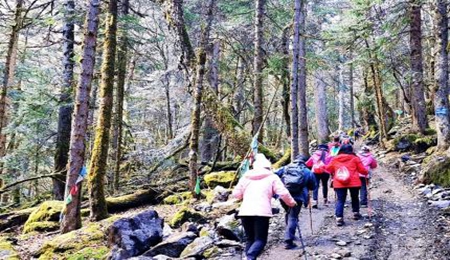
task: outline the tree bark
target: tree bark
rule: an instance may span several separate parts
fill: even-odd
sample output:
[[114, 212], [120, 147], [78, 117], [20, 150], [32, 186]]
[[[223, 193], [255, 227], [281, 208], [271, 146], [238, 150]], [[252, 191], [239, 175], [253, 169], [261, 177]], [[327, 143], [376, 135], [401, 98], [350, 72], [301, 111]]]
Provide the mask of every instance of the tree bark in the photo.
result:
[[212, 23], [215, 4], [215, 0], [210, 0], [207, 7], [206, 16], [206, 24], [203, 29], [199, 47], [197, 51], [197, 60], [196, 81], [196, 86], [194, 90], [194, 106], [192, 114], [191, 125], [192, 128], [191, 133], [190, 145], [189, 160], [190, 182], [190, 189], [195, 195], [195, 188], [198, 171], [198, 167], [197, 163], [199, 150], [199, 136], [201, 121], [200, 117], [201, 109], [203, 86], [204, 76], [205, 72], [206, 56], [206, 48], [209, 41], [210, 28]]
[[344, 85], [343, 68], [339, 68], [339, 83], [338, 81], [339, 86], [338, 101], [339, 106], [338, 119], [338, 130], [340, 131], [344, 131], [345, 126], [344, 125], [345, 117], [344, 119], [345, 109], [345, 92]]
[[101, 73], [100, 96], [100, 104], [98, 120], [96, 126], [94, 143], [89, 170], [88, 181], [89, 186], [90, 214], [91, 219], [98, 221], [103, 219], [108, 216], [107, 206], [105, 198], [105, 181], [107, 169], [107, 164], [111, 123], [112, 116], [113, 98], [115, 68], [116, 46], [117, 18], [117, 0], [109, 0], [109, 9], [106, 24], [105, 41], [103, 47], [103, 55]]
[[60, 100], [61, 106], [59, 110], [58, 121], [58, 130], [56, 148], [54, 171], [59, 174], [59, 178], [53, 179], [53, 197], [57, 200], [64, 200], [65, 177], [67, 173], [66, 166], [67, 166], [70, 142], [71, 122], [71, 116], [73, 108], [71, 93], [73, 88], [74, 68], [74, 63], [73, 59], [74, 55], [74, 26], [75, 4], [74, 0], [66, 0], [65, 7], [63, 33], [63, 81], [61, 91]]
[[[123, 120], [123, 111], [124, 97], [126, 78], [126, 71], [128, 60], [128, 39], [126, 23], [123, 23], [123, 30], [119, 37], [119, 47], [117, 51], [117, 68], [117, 85], [116, 94], [115, 117], [114, 137], [113, 137], [115, 149], [115, 162], [114, 167], [113, 190], [115, 192], [119, 191], [120, 169], [120, 165], [122, 157]], [[128, 15], [129, 11], [129, 0], [124, 0], [121, 4], [120, 15], [124, 18]]]
[[314, 92], [315, 104], [315, 111], [318, 139], [319, 144], [323, 144], [328, 142], [329, 136], [330, 134], [328, 124], [327, 104], [326, 99], [326, 85], [323, 78], [323, 70], [319, 68], [316, 71], [315, 80], [316, 84], [316, 88]]
[[76, 194], [72, 195], [72, 201], [66, 206], [65, 213], [62, 220], [61, 227], [61, 232], [66, 233], [81, 227], [80, 205], [81, 183], [76, 184], [80, 171], [84, 165], [85, 142], [89, 104], [89, 100], [90, 86], [92, 81], [95, 62], [95, 56], [100, 7], [100, 0], [90, 0], [88, 13], [86, 20], [84, 44], [83, 53], [83, 59], [81, 65], [81, 74], [76, 93], [74, 113], [72, 119], [68, 169], [66, 182], [65, 197], [67, 197], [71, 188], [77, 185], [77, 190]]
[[449, 101], [448, 97], [449, 93], [448, 86], [448, 75], [449, 71], [448, 58], [448, 30], [447, 1], [443, 0], [434, 0], [434, 17], [436, 25], [435, 28], [435, 37], [437, 42], [436, 49], [437, 49], [436, 54], [435, 81], [435, 93], [434, 100], [435, 116], [438, 143], [437, 146], [439, 150], [445, 150], [449, 148], [450, 144], [450, 126], [449, 105]]
[[282, 76], [281, 80], [283, 85], [282, 94], [282, 98], [281, 102], [283, 109], [283, 117], [286, 124], [286, 136], [291, 139], [291, 123], [289, 109], [290, 98], [289, 66], [289, 56], [290, 58], [289, 49], [290, 35], [292, 28], [292, 23], [283, 29], [283, 32], [281, 40], [282, 49], [283, 57], [283, 69]]
[[412, 131], [419, 132], [424, 134], [427, 126], [426, 105], [424, 96], [423, 75], [422, 52], [422, 36], [421, 21], [422, 23], [421, 14], [421, 6], [418, 0], [410, 0], [410, 50], [411, 48], [410, 57], [412, 75], [411, 96], [413, 112], [412, 121]]
[[[349, 62], [351, 62], [349, 66], [349, 86], [350, 104], [351, 123], [351, 126], [354, 130], [355, 126], [355, 115], [354, 96], [354, 67], [353, 62], [352, 60]], [[349, 57], [352, 59], [353, 58], [353, 54]]]
[[305, 36], [306, 30], [305, 31], [306, 19], [306, 2], [302, 0], [301, 4], [300, 23], [300, 33], [301, 35], [299, 41], [299, 70], [298, 100], [299, 122], [299, 153], [305, 156], [309, 156], [308, 126], [307, 112], [306, 89], [307, 88], [306, 81], [307, 72], [306, 71], [306, 40]]
[[263, 119], [264, 115], [263, 100], [264, 95], [263, 92], [263, 79], [262, 75], [263, 65], [263, 25], [265, 9], [265, 0], [255, 0], [255, 17], [254, 26], [255, 30], [254, 43], [254, 83], [253, 87], [254, 97], [253, 103], [254, 105], [254, 115], [252, 123], [252, 135], [254, 136], [259, 133], [258, 140], [261, 144], [263, 142], [264, 134]]
[[290, 119], [292, 132], [291, 141], [291, 160], [293, 161], [297, 156], [299, 152], [299, 140], [298, 136], [299, 132], [298, 104], [297, 99], [299, 95], [298, 93], [299, 83], [299, 75], [300, 41], [301, 12], [301, 0], [295, 0], [294, 7], [294, 25], [293, 46], [292, 77], [292, 81], [290, 93], [291, 99], [291, 117]]

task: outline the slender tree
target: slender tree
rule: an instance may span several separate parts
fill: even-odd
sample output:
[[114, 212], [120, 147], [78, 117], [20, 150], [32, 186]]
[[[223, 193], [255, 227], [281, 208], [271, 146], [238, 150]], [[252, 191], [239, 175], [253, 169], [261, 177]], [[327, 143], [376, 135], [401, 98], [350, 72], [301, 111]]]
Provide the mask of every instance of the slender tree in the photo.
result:
[[424, 96], [423, 75], [422, 50], [422, 32], [421, 5], [419, 0], [410, 0], [410, 8], [409, 12], [410, 18], [410, 58], [412, 75], [411, 92], [412, 107], [413, 111], [412, 117], [413, 121], [412, 130], [424, 134], [427, 126], [426, 105]]
[[282, 41], [281, 46], [283, 57], [283, 68], [281, 81], [283, 85], [282, 94], [282, 101], [281, 101], [283, 109], [283, 116], [286, 126], [286, 135], [289, 139], [291, 136], [291, 123], [289, 109], [290, 99], [289, 64], [290, 56], [289, 49], [290, 37], [292, 29], [293, 24], [291, 23], [283, 29], [281, 40]]
[[294, 27], [293, 46], [292, 77], [292, 81], [290, 93], [291, 97], [291, 120], [290, 118], [292, 134], [291, 139], [291, 158], [293, 161], [298, 154], [299, 150], [299, 140], [298, 136], [299, 130], [298, 106], [297, 99], [298, 95], [299, 79], [299, 75], [298, 71], [299, 67], [300, 43], [300, 37], [301, 15], [301, 0], [295, 0], [294, 7]]
[[59, 110], [58, 121], [58, 130], [56, 146], [55, 164], [54, 167], [55, 172], [59, 173], [57, 178], [53, 179], [53, 195], [56, 200], [64, 200], [65, 177], [67, 173], [66, 167], [68, 160], [71, 126], [71, 115], [73, 110], [72, 97], [74, 65], [74, 24], [75, 4], [74, 0], [65, 0], [63, 34], [63, 81], [61, 89], [60, 101], [62, 105]]
[[83, 57], [81, 64], [81, 75], [76, 89], [75, 106], [74, 113], [72, 117], [71, 135], [70, 144], [68, 169], [66, 181], [65, 198], [71, 193], [71, 201], [66, 206], [61, 225], [61, 232], [66, 233], [81, 227], [81, 217], [80, 213], [81, 197], [81, 182], [76, 183], [84, 163], [85, 145], [88, 112], [89, 108], [89, 96], [95, 63], [95, 57], [100, 8], [100, 0], [90, 0], [88, 13], [86, 18], [84, 38]]
[[259, 133], [258, 140], [260, 142], [262, 142], [264, 136], [263, 121], [264, 108], [263, 107], [263, 77], [262, 73], [263, 67], [263, 27], [265, 7], [265, 0], [255, 0], [255, 18], [254, 25], [255, 29], [254, 44], [254, 69], [253, 67], [254, 79], [253, 88], [254, 94], [254, 98], [253, 102], [254, 106], [254, 115], [252, 125], [252, 135]]
[[437, 42], [436, 51], [435, 82], [435, 89], [434, 102], [436, 118], [436, 126], [438, 141], [438, 149], [444, 150], [450, 147], [450, 127], [449, 104], [448, 94], [449, 96], [448, 81], [449, 66], [448, 63], [448, 22], [447, 9], [448, 5], [446, 0], [434, 0], [434, 19], [436, 24], [435, 29], [435, 37]]
[[300, 24], [300, 29], [299, 50], [299, 69], [298, 94], [298, 100], [299, 122], [299, 153], [305, 156], [309, 156], [308, 125], [307, 113], [306, 90], [307, 86], [306, 83], [306, 79], [307, 75], [306, 70], [306, 39], [305, 35], [306, 31], [305, 29], [306, 21], [306, 5], [305, 1], [301, 1]]
[[339, 111], [338, 114], [338, 130], [343, 132], [344, 128], [344, 123], [345, 117], [344, 119], [345, 109], [345, 89], [343, 71], [342, 65], [342, 67], [338, 69], [339, 76], [338, 85], [338, 91], [339, 89], [338, 96]]
[[315, 72], [315, 83], [316, 87], [314, 92], [315, 106], [315, 115], [317, 128], [318, 138], [318, 143], [325, 143], [328, 141], [330, 132], [329, 133], [328, 120], [327, 108], [326, 95], [326, 84], [324, 81], [323, 70], [319, 67]]
[[94, 143], [89, 170], [89, 188], [90, 214], [91, 219], [98, 220], [106, 218], [108, 214], [105, 196], [105, 190], [104, 183], [106, 175], [110, 132], [112, 118], [113, 96], [115, 68], [116, 46], [117, 18], [117, 0], [109, 0], [108, 14], [106, 22], [106, 38], [103, 45], [103, 58], [101, 72], [100, 97], [101, 98], [99, 110], [99, 114], [96, 126]]

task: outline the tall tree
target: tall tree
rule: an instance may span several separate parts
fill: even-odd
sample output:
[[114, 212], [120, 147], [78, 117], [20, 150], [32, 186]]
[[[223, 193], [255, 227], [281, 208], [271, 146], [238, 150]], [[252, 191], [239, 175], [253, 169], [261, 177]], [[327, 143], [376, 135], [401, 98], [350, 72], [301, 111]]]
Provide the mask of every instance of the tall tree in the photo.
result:
[[447, 9], [448, 5], [446, 0], [434, 0], [434, 19], [436, 24], [434, 33], [437, 44], [436, 49], [437, 58], [436, 56], [435, 77], [435, 89], [434, 102], [436, 118], [436, 125], [438, 144], [438, 149], [443, 150], [447, 149], [450, 145], [450, 127], [449, 104], [448, 94], [449, 96], [448, 81], [449, 66], [448, 63], [448, 22]]
[[283, 29], [281, 40], [281, 47], [283, 55], [283, 70], [281, 76], [281, 82], [283, 85], [282, 99], [281, 103], [283, 108], [283, 117], [286, 124], [286, 135], [289, 139], [291, 136], [291, 123], [289, 109], [290, 99], [289, 64], [290, 56], [289, 49], [290, 37], [292, 29], [293, 24], [291, 23]]
[[197, 164], [199, 149], [199, 137], [201, 121], [200, 115], [203, 91], [203, 85], [205, 72], [206, 56], [206, 48], [208, 44], [211, 26], [214, 16], [213, 16], [215, 5], [215, 0], [209, 0], [208, 5], [203, 7], [207, 9], [201, 13], [206, 13], [206, 24], [204, 25], [197, 53], [196, 84], [194, 91], [194, 107], [192, 112], [191, 125], [191, 130], [189, 160], [190, 182], [190, 188], [193, 193], [195, 193], [195, 188], [197, 177], [198, 168]]
[[351, 123], [351, 127], [354, 128], [355, 128], [355, 117], [354, 94], [354, 65], [352, 60], [353, 58], [353, 53], [352, 51], [350, 56], [349, 73], [349, 85], [350, 105], [350, 109]]
[[345, 110], [345, 89], [343, 71], [343, 66], [340, 68], [338, 68], [338, 75], [339, 73], [338, 80], [338, 102], [339, 106], [338, 119], [338, 127], [339, 131], [343, 131], [344, 130]]
[[409, 10], [410, 26], [410, 58], [412, 77], [411, 90], [412, 110], [413, 108], [412, 121], [413, 123], [412, 130], [424, 134], [427, 126], [426, 107], [425, 99], [424, 95], [423, 76], [422, 49], [422, 31], [421, 4], [419, 0], [410, 0]]
[[[122, 156], [123, 116], [124, 93], [125, 89], [126, 75], [126, 71], [128, 60], [128, 43], [129, 45], [126, 23], [125, 21], [122, 26], [123, 26], [123, 31], [122, 29], [118, 40], [119, 42], [119, 46], [117, 52], [117, 68], [117, 85], [116, 96], [115, 113], [115, 117], [114, 138], [113, 136], [115, 151], [114, 180], [113, 187], [113, 191], [118, 191], [119, 187], [120, 173], [120, 165]], [[122, 19], [128, 15], [129, 11], [129, 0], [122, 0], [121, 5], [120, 14]]]
[[300, 37], [301, 15], [301, 0], [295, 0], [294, 7], [294, 27], [293, 46], [292, 77], [290, 94], [291, 96], [291, 120], [290, 118], [292, 135], [291, 138], [291, 156], [292, 162], [299, 153], [299, 140], [298, 135], [299, 131], [298, 104], [297, 100], [298, 96], [299, 78], [299, 73], [300, 43]]
[[81, 64], [81, 75], [76, 89], [75, 106], [74, 113], [72, 117], [71, 135], [70, 142], [68, 170], [66, 181], [65, 198], [71, 193], [71, 201], [66, 206], [61, 224], [61, 232], [66, 233], [81, 227], [81, 217], [80, 213], [81, 197], [81, 182], [77, 182], [84, 163], [85, 147], [85, 142], [89, 104], [89, 97], [95, 62], [95, 57], [97, 38], [100, 8], [100, 0], [90, 0], [88, 13], [86, 19], [84, 38], [83, 57]]
[[254, 40], [254, 80], [253, 84], [254, 98], [253, 102], [254, 106], [254, 115], [252, 125], [252, 135], [259, 133], [258, 140], [261, 144], [264, 136], [263, 121], [264, 108], [263, 107], [263, 77], [262, 73], [264, 60], [263, 59], [263, 36], [265, 4], [265, 0], [256, 0], [255, 12], [255, 16], [254, 27], [255, 31]]
[[307, 83], [306, 76], [307, 78], [306, 67], [306, 39], [305, 35], [306, 31], [305, 29], [306, 23], [306, 2], [302, 0], [301, 4], [300, 21], [300, 28], [299, 51], [299, 69], [298, 96], [299, 125], [299, 153], [305, 156], [309, 156], [308, 126], [306, 93]]
[[59, 110], [58, 121], [58, 128], [54, 170], [58, 173], [58, 177], [53, 180], [53, 195], [56, 200], [64, 200], [65, 177], [67, 172], [66, 168], [68, 160], [71, 126], [71, 115], [73, 110], [72, 97], [71, 99], [73, 85], [74, 61], [74, 24], [75, 4], [74, 0], [65, 0], [63, 34], [63, 81], [61, 89], [60, 101], [62, 105]]
[[318, 143], [325, 143], [328, 141], [330, 132], [329, 133], [328, 120], [327, 108], [326, 93], [326, 85], [324, 79], [323, 70], [319, 67], [315, 72], [315, 83], [316, 87], [314, 92], [315, 106], [315, 115], [317, 128], [318, 138]]
[[103, 55], [101, 71], [100, 100], [99, 114], [96, 126], [95, 135], [95, 139], [90, 163], [88, 180], [89, 186], [90, 215], [91, 219], [98, 220], [106, 218], [108, 214], [105, 195], [105, 188], [104, 184], [106, 176], [109, 145], [110, 131], [112, 118], [113, 96], [115, 68], [116, 46], [117, 18], [117, 0], [109, 0], [108, 15], [106, 21], [106, 25], [105, 40], [103, 46]]

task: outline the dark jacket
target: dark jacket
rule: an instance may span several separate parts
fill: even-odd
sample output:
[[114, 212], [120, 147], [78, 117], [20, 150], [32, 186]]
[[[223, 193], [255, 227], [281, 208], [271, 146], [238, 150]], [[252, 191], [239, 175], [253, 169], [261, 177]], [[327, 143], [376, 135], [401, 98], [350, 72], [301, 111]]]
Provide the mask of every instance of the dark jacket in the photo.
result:
[[[297, 201], [301, 201], [305, 207], [309, 204], [308, 203], [309, 199], [308, 190], [314, 190], [316, 186], [315, 178], [313, 174], [307, 167], [303, 161], [298, 163], [301, 166], [302, 164], [304, 168], [303, 170], [305, 174], [306, 179], [305, 182], [306, 184], [304, 188], [303, 192], [297, 195], [293, 194], [291, 194], [293, 198]], [[284, 174], [287, 167], [288, 166], [285, 166], [275, 170], [275, 174], [279, 176], [282, 180], [283, 173]]]

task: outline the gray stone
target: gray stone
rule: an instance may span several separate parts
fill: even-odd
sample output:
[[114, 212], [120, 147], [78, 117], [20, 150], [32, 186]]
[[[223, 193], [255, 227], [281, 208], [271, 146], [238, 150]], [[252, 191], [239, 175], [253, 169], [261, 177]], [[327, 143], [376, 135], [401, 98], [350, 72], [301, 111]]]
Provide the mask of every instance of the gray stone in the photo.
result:
[[333, 259], [342, 259], [342, 256], [340, 254], [336, 253], [333, 253], [329, 256]]
[[212, 201], [209, 202], [213, 203], [218, 202], [223, 202], [227, 201], [229, 196], [231, 192], [231, 191], [221, 186], [216, 186], [213, 191], [213, 197]]
[[440, 201], [428, 201], [429, 204], [433, 206], [437, 207], [441, 209], [445, 209], [449, 207], [450, 207], [450, 200], [444, 200]]
[[225, 239], [224, 240], [220, 240], [214, 244], [220, 248], [233, 247], [242, 247], [242, 244], [236, 241]]
[[227, 239], [228, 239], [236, 241], [240, 241], [240, 236], [241, 238], [243, 234], [241, 226], [238, 220], [235, 219], [234, 215], [226, 215], [219, 219], [219, 221], [216, 230], [217, 233]]
[[190, 222], [187, 222], [183, 223], [183, 224], [181, 228], [181, 232], [183, 233], [188, 232], [192, 232], [196, 234], [198, 237], [199, 233], [199, 230], [196, 224]]
[[163, 233], [163, 219], [159, 218], [157, 212], [153, 210], [148, 210], [134, 216], [117, 220], [107, 229], [108, 245], [113, 248], [109, 257], [109, 259], [115, 260], [124, 259], [139, 255], [146, 251], [151, 247], [162, 241]]
[[373, 224], [371, 223], [367, 223], [363, 226], [366, 228], [370, 228], [373, 227]]
[[338, 254], [344, 257], [350, 257], [351, 255], [351, 251], [347, 249], [342, 249], [338, 251]]
[[196, 239], [184, 249], [180, 256], [181, 258], [192, 257], [200, 256], [208, 249], [214, 246], [214, 243], [213, 239], [208, 236], [204, 236], [206, 237], [200, 237]]
[[336, 245], [341, 246], [346, 246], [347, 244], [347, 242], [340, 240], [341, 241], [337, 241], [336, 244]]
[[166, 240], [158, 244], [143, 254], [144, 256], [148, 256], [165, 255], [171, 257], [179, 257], [181, 253], [188, 245], [194, 241], [197, 236], [194, 232], [187, 232], [185, 233], [177, 234], [170, 237]]

